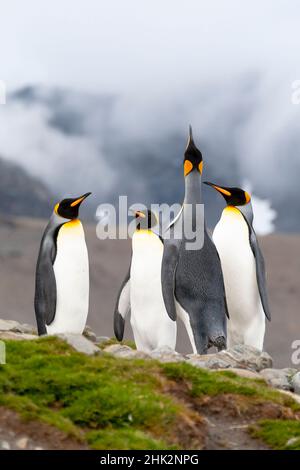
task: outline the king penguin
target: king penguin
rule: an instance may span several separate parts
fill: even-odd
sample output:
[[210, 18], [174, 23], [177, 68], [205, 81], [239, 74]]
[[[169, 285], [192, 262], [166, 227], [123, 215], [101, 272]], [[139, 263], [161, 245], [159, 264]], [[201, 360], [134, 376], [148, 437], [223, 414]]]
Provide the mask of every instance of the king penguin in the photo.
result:
[[114, 330], [116, 338], [121, 342], [123, 338], [126, 315], [131, 311], [131, 324], [137, 349], [141, 351], [148, 352], [165, 346], [175, 350], [177, 329], [176, 322], [170, 319], [166, 310], [163, 299], [161, 285], [161, 265], [163, 253], [163, 246], [162, 239], [151, 229], [159, 223], [154, 213], [148, 210], [135, 212], [136, 222], [136, 229], [132, 238], [132, 256], [128, 273], [120, 289], [114, 314]]
[[[202, 204], [202, 197], [201, 193], [202, 183], [203, 160], [200, 150], [196, 147], [190, 126], [189, 138], [185, 152], [183, 165], [185, 184], [185, 197], [180, 213], [170, 225], [164, 236], [164, 252], [162, 264], [162, 289], [166, 308], [171, 319], [175, 320], [177, 316], [182, 320], [186, 328], [194, 354], [205, 354], [210, 346], [215, 346], [220, 350], [226, 348], [226, 317], [227, 311], [224, 284], [219, 256], [215, 247], [206, 229], [204, 218], [197, 220], [196, 211]], [[185, 230], [181, 237], [176, 236], [176, 232], [180, 233], [180, 226], [192, 226], [194, 231], [203, 234], [203, 244], [196, 249], [190, 249], [189, 244], [190, 240], [186, 235]]]
[[89, 263], [84, 231], [81, 223], [78, 217], [80, 204], [92, 193], [86, 193], [80, 197], [65, 199], [56, 204], [52, 215], [43, 235], [37, 262], [36, 273], [35, 304], [35, 311], [39, 335], [66, 333], [81, 334], [84, 329], [88, 313], [89, 297]]
[[205, 182], [219, 192], [225, 199], [227, 206], [224, 210], [220, 219], [214, 230], [213, 239], [220, 257], [224, 276], [226, 296], [230, 319], [228, 323], [228, 347], [232, 347], [238, 344], [245, 344], [263, 350], [265, 330], [265, 316], [269, 321], [271, 317], [268, 303], [264, 260], [253, 226], [253, 212], [250, 195], [241, 189], [234, 187], [225, 187]]

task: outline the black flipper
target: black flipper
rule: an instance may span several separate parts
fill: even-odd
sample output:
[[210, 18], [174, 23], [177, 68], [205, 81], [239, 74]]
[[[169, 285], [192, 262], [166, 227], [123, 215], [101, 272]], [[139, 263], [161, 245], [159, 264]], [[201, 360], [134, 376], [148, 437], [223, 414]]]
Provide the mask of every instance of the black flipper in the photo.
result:
[[268, 301], [266, 279], [266, 274], [264, 258], [258, 243], [257, 237], [252, 225], [252, 221], [249, 221], [246, 215], [241, 211], [248, 226], [249, 230], [249, 239], [251, 248], [255, 258], [256, 266], [256, 270], [257, 282], [261, 300], [265, 315], [270, 322], [271, 320], [271, 314]]
[[176, 321], [175, 289], [175, 280], [176, 270], [178, 262], [179, 251], [178, 247], [173, 243], [168, 242], [170, 241], [164, 241], [164, 250], [162, 262], [161, 273], [162, 292], [165, 305], [168, 314], [172, 321]]
[[[228, 319], [230, 319], [228, 307], [226, 296], [225, 286], [224, 281], [223, 272], [222, 270], [223, 284], [224, 300], [225, 308], [225, 312]], [[221, 266], [221, 262], [220, 257], [217, 251], [217, 255], [219, 259], [220, 263]], [[212, 241], [213, 242], [212, 238], [210, 237]]]
[[54, 320], [56, 309], [56, 301], [57, 295], [55, 275], [54, 273], [53, 266], [56, 256], [56, 240], [59, 227], [52, 228], [48, 225], [42, 238], [36, 269], [36, 280], [34, 304], [38, 330], [39, 335], [47, 334], [46, 325], [48, 325]]
[[125, 325], [125, 319], [128, 314], [130, 310], [130, 267], [123, 282], [120, 289], [118, 296], [114, 313], [114, 333], [119, 342], [123, 340]]

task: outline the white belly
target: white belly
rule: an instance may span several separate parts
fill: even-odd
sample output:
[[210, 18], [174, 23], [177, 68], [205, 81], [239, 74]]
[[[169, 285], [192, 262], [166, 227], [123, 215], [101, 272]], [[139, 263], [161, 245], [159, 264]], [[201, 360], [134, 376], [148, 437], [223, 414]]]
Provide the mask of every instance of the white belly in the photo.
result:
[[57, 255], [53, 266], [55, 275], [57, 291], [57, 298], [56, 311], [54, 320], [47, 328], [48, 334], [67, 333], [81, 334], [85, 326], [88, 313], [89, 299], [89, 268], [88, 255], [83, 228], [80, 221], [76, 220], [63, 225], [59, 231], [57, 241]]
[[153, 232], [149, 231], [139, 230], [133, 235], [132, 246], [133, 251], [132, 258], [130, 278], [130, 287], [131, 323], [136, 344], [138, 350], [148, 351], [165, 346], [175, 349], [176, 341], [176, 323], [170, 319], [165, 308], [162, 294], [161, 283], [161, 265], [163, 253], [163, 245], [160, 239]]
[[228, 348], [240, 343], [262, 349], [265, 330], [265, 317], [261, 301], [257, 283], [255, 259], [249, 241], [249, 230], [246, 222], [238, 209], [226, 208], [223, 212], [222, 216], [214, 231], [213, 238], [221, 260], [225, 286], [226, 296], [230, 319], [228, 322]]

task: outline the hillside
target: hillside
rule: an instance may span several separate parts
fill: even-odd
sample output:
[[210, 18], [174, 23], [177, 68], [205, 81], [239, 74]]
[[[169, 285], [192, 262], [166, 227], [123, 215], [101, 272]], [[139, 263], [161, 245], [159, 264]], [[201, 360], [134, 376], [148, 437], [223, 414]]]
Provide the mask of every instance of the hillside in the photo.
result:
[[[0, 366], [0, 447], [8, 449], [161, 449], [300, 449], [300, 402], [269, 387], [257, 373], [243, 370], [244, 378], [231, 371], [210, 371], [179, 360], [176, 356], [157, 355], [157, 359], [145, 358], [143, 354], [136, 352], [127, 358], [112, 356], [113, 349], [104, 342], [93, 356], [88, 346], [87, 355], [77, 351], [60, 338], [50, 337], [38, 339], [27, 333], [23, 334], [2, 332], [1, 339], [15, 336], [15, 340], [6, 339], [6, 364]], [[269, 360], [265, 357], [260, 363], [260, 367]]]
[[53, 200], [50, 192], [46, 185], [37, 178], [35, 178], [23, 169], [20, 165], [11, 162], [0, 157], [0, 214], [6, 217], [24, 215], [22, 216], [30, 215], [34, 217], [39, 217], [50, 209]]
[[[267, 324], [267, 331], [265, 348], [273, 357], [275, 366], [280, 367], [291, 366], [292, 342], [300, 338], [299, 327], [299, 318], [300, 288], [299, 282], [300, 268], [300, 259], [295, 254], [300, 252], [300, 236], [272, 235], [262, 239], [262, 246], [266, 259], [268, 271], [270, 298], [272, 313], [272, 322]], [[35, 265], [41, 237], [46, 221], [17, 218], [1, 221], [0, 228], [0, 318], [14, 319], [32, 324], [35, 322], [33, 307]], [[112, 314], [117, 293], [121, 282], [127, 270], [130, 254], [130, 246], [127, 240], [111, 240], [101, 241], [97, 239], [94, 225], [86, 225], [86, 232], [89, 251], [91, 288], [90, 309], [88, 324], [95, 330], [98, 335], [112, 336]], [[185, 332], [180, 328], [178, 339], [178, 347], [180, 351], [191, 352]], [[131, 339], [129, 325], [126, 331], [126, 338]]]

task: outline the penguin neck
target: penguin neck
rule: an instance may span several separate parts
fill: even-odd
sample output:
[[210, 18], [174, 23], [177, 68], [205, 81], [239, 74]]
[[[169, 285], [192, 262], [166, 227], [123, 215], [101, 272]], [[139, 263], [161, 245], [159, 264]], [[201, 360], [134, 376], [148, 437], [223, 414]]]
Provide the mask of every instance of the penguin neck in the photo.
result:
[[58, 215], [56, 212], [53, 212], [48, 224], [49, 226], [54, 228], [54, 229], [62, 225], [67, 224], [71, 224], [76, 225], [80, 224], [80, 222], [79, 218], [73, 219], [67, 219]]
[[135, 233], [138, 234], [151, 234], [152, 232], [151, 228], [136, 228]]
[[184, 204], [201, 204], [202, 202], [201, 178], [201, 174], [198, 171], [194, 170], [193, 170], [186, 176], [185, 177], [185, 193]]

